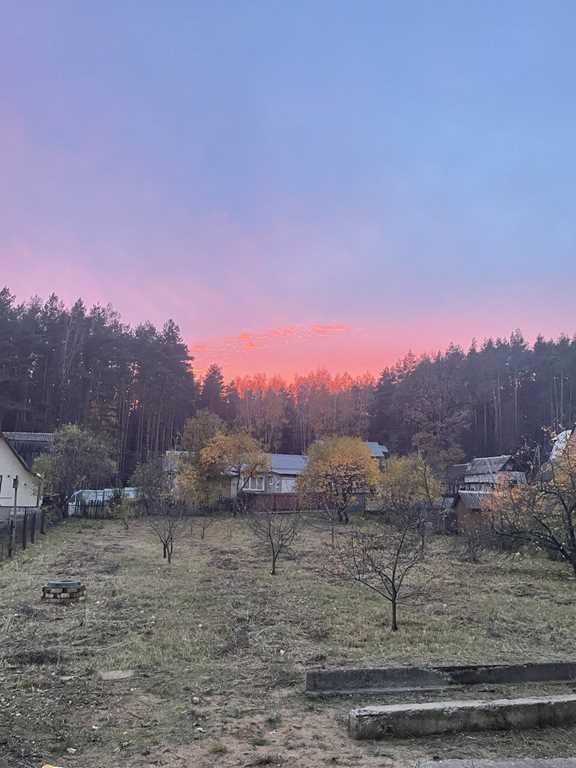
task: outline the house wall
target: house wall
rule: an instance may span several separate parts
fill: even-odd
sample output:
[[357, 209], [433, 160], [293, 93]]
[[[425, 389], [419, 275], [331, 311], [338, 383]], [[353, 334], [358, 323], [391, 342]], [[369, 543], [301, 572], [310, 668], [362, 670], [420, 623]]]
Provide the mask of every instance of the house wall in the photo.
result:
[[[255, 488], [253, 483], [248, 483], [243, 490], [248, 493], [295, 493], [297, 477], [293, 476], [280, 475], [273, 473], [263, 473], [255, 477], [261, 478], [261, 487]], [[230, 497], [235, 498], [237, 494], [237, 482], [236, 478], [230, 478]]]
[[5, 441], [0, 438], [0, 507], [11, 507], [14, 502], [14, 494], [13, 481], [16, 476], [19, 480], [17, 499], [18, 507], [36, 507], [38, 502], [38, 478], [24, 468]]

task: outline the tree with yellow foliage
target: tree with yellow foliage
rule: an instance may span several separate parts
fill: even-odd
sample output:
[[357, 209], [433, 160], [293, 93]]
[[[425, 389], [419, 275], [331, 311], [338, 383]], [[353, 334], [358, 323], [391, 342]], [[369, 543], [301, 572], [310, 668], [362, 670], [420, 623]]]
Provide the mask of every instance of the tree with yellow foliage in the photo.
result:
[[189, 460], [180, 463], [176, 477], [175, 490], [178, 499], [187, 503], [197, 509], [208, 508], [215, 504], [223, 494], [223, 483], [221, 477], [212, 477], [204, 470], [198, 457], [194, 457]]
[[322, 510], [330, 523], [332, 536], [334, 540], [334, 526], [336, 522], [348, 523], [350, 508], [359, 496], [372, 493], [380, 486], [381, 474], [378, 464], [372, 457], [368, 447], [360, 438], [342, 437], [333, 437], [318, 442], [312, 445], [308, 453], [308, 465], [298, 480], [298, 491], [307, 503]]
[[216, 414], [204, 409], [197, 412], [195, 416], [188, 419], [185, 423], [182, 438], [182, 446], [185, 450], [195, 454], [199, 453], [208, 443], [211, 439], [219, 433], [224, 433], [226, 430], [226, 426], [223, 420]]
[[252, 478], [269, 470], [269, 458], [260, 445], [251, 435], [245, 432], [236, 432], [227, 434], [220, 433], [215, 435], [200, 452], [199, 468], [206, 482], [213, 482], [222, 477], [231, 477], [235, 486], [235, 501], [236, 509], [242, 511], [244, 507], [244, 492]]
[[440, 497], [440, 486], [430, 467], [423, 457], [417, 454], [407, 456], [391, 457], [386, 463], [382, 473], [379, 491], [379, 497], [382, 513], [386, 516], [394, 516], [394, 512], [431, 509], [435, 499]]

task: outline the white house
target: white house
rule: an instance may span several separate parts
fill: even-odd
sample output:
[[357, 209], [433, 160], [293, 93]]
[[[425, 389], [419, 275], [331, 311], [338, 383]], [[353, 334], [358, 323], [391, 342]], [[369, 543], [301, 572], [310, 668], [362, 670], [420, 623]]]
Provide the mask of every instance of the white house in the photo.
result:
[[14, 506], [15, 482], [17, 478], [17, 507], [34, 507], [39, 506], [41, 499], [41, 480], [27, 465], [23, 459], [11, 445], [0, 431], [0, 507], [10, 507]]

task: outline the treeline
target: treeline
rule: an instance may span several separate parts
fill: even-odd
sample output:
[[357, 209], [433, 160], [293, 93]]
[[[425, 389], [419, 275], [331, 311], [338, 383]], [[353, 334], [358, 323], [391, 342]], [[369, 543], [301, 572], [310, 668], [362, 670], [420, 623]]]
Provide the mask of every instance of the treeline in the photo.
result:
[[227, 422], [250, 432], [260, 440], [267, 450], [282, 452], [304, 452], [314, 440], [330, 435], [351, 435], [382, 442], [392, 451], [405, 454], [418, 449], [436, 469], [474, 456], [495, 455], [525, 451], [527, 458], [544, 457], [550, 446], [550, 433], [576, 424], [576, 339], [562, 337], [555, 341], [538, 338], [533, 346], [528, 345], [519, 332], [514, 332], [509, 339], [487, 340], [480, 347], [474, 342], [468, 351], [451, 345], [445, 353], [417, 358], [411, 354], [395, 366], [385, 369], [377, 382], [368, 378], [333, 377], [325, 372], [297, 377], [290, 383], [261, 376], [242, 378], [225, 387], [219, 368], [213, 367], [206, 378], [199, 403], [203, 407], [217, 413]]
[[533, 346], [529, 346], [517, 330], [509, 339], [488, 340], [479, 347], [473, 342], [468, 352], [452, 345], [445, 353], [419, 359], [409, 355], [398, 365], [384, 372], [376, 387], [371, 415], [371, 435], [388, 443], [392, 450], [405, 452], [413, 448], [419, 449], [435, 463], [440, 465], [470, 457], [511, 453], [522, 449], [537, 454], [549, 449], [549, 432], [571, 427], [576, 423], [576, 338], [560, 337], [556, 342], [538, 337]]
[[18, 304], [7, 288], [0, 291], [0, 429], [7, 431], [32, 431], [49, 432], [66, 423], [79, 424], [107, 438], [114, 450], [121, 478], [126, 478], [137, 463], [174, 445], [187, 417], [193, 414], [196, 389], [187, 348], [176, 325], [169, 320], [160, 331], [148, 323], [132, 328], [124, 324], [112, 309], [96, 306], [88, 311], [81, 300], [68, 309], [54, 294], [45, 303], [36, 298], [25, 304]]
[[226, 383], [218, 366], [212, 366], [201, 384], [195, 381], [188, 352], [177, 327], [171, 320], [160, 330], [147, 323], [130, 329], [112, 309], [98, 306], [88, 310], [80, 300], [67, 309], [56, 296], [19, 305], [7, 289], [0, 291], [0, 430], [52, 431], [65, 423], [76, 423], [108, 438], [114, 447], [122, 479], [126, 479], [137, 464], [170, 448], [179, 448], [186, 420], [202, 408], [218, 415], [228, 426], [251, 433], [268, 452], [303, 453], [315, 440], [330, 435], [349, 435], [380, 441], [399, 454], [419, 449], [436, 468], [468, 457], [547, 448], [545, 428], [557, 430], [576, 424], [576, 339], [562, 337], [555, 341], [540, 338], [530, 347], [517, 331], [508, 339], [489, 340], [466, 351], [452, 345], [445, 353], [417, 358], [410, 354], [398, 364], [383, 371], [379, 379], [332, 376], [325, 372], [296, 377], [290, 382], [256, 375]]
[[370, 430], [370, 408], [374, 395], [374, 381], [370, 376], [355, 380], [348, 376], [332, 376], [325, 370], [303, 376], [296, 376], [290, 384], [277, 377], [270, 379], [263, 375], [237, 379], [225, 386], [220, 369], [212, 365], [204, 379], [198, 402], [199, 408], [214, 412], [230, 425], [254, 435], [268, 451], [283, 453], [304, 453], [316, 439], [330, 435], [346, 435], [367, 437]]

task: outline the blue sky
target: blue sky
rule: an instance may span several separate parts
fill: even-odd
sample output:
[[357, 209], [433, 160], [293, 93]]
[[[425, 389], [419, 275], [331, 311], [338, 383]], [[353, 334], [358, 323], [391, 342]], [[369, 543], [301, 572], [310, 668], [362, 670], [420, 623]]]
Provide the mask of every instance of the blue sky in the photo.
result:
[[321, 365], [337, 370], [377, 370], [410, 348], [420, 352], [522, 328], [528, 336], [574, 331], [576, 156], [576, 103], [573, 97], [575, 4], [567, 2], [241, 2], [29, 2], [22, 0], [3, 7], [0, 31], [0, 263], [3, 279], [22, 299], [55, 291], [69, 301], [82, 294], [90, 301], [112, 302], [129, 321], [175, 317], [202, 367], [215, 358], [230, 372], [289, 372]]

